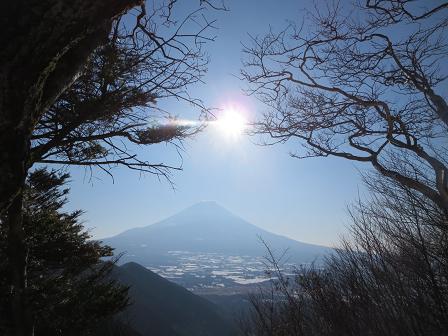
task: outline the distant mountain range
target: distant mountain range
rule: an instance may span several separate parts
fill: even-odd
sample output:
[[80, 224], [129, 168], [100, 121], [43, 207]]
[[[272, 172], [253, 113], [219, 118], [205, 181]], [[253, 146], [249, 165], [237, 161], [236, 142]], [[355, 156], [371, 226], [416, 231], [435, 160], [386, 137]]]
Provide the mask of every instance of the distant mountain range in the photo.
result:
[[122, 262], [135, 261], [145, 266], [167, 263], [172, 261], [173, 251], [185, 251], [197, 253], [216, 253], [225, 255], [261, 257], [266, 255], [266, 249], [259, 239], [263, 239], [274, 251], [279, 252], [288, 249], [287, 255], [293, 263], [310, 263], [332, 250], [330, 248], [301, 242], [263, 230], [232, 213], [215, 202], [200, 202], [166, 219], [154, 224], [125, 231], [113, 237], [104, 239], [105, 243], [115, 248], [117, 252], [126, 252]]
[[227, 316], [216, 305], [205, 299], [192, 293], [184, 288], [161, 277], [136, 263], [131, 262], [115, 268], [110, 276], [123, 284], [130, 286], [129, 293], [131, 305], [116, 317], [114, 321], [107, 322], [96, 335], [100, 336], [107, 335], [158, 336], [230, 336], [239, 335], [238, 329]]

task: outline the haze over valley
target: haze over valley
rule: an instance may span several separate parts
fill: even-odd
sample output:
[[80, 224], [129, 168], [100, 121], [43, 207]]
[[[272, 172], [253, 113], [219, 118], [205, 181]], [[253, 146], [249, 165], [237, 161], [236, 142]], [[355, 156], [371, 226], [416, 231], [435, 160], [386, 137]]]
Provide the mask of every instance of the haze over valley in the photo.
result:
[[267, 280], [265, 272], [267, 267], [268, 246], [277, 258], [283, 255], [282, 263], [285, 268], [320, 262], [323, 256], [331, 251], [330, 248], [296, 241], [261, 229], [239, 217], [213, 201], [205, 201], [196, 204], [160, 222], [143, 227], [131, 229], [111, 238], [104, 239], [105, 243], [115, 248], [118, 254], [123, 254], [119, 263], [136, 262], [166, 278], [197, 293], [223, 293], [227, 294], [250, 291]]

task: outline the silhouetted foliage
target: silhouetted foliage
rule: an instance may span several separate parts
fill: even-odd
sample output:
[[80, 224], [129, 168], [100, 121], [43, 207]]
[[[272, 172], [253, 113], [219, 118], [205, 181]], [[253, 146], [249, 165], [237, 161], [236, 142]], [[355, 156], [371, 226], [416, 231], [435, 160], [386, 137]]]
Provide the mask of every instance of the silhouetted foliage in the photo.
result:
[[199, 0], [193, 9], [183, 17], [173, 18], [177, 0], [163, 0], [152, 2], [137, 0], [88, 1], [84, 0], [66, 1], [45, 0], [41, 1], [0, 1], [0, 33], [4, 46], [0, 51], [0, 179], [0, 214], [3, 218], [1, 224], [7, 234], [12, 318], [15, 322], [16, 335], [32, 335], [30, 316], [26, 311], [26, 257], [22, 219], [23, 197], [26, 179], [32, 166], [37, 163], [75, 165], [100, 168], [110, 173], [110, 169], [118, 165], [141, 171], [167, 176], [171, 169], [181, 169], [164, 163], [152, 162], [149, 155], [137, 156], [135, 147], [163, 142], [174, 142], [193, 134], [197, 129], [188, 128], [173, 121], [174, 115], [167, 123], [159, 122], [161, 116], [154, 102], [167, 97], [186, 101], [202, 109], [200, 101], [188, 96], [187, 85], [200, 81], [208, 61], [202, 45], [214, 37], [208, 35], [213, 23], [208, 21], [203, 13], [206, 8], [225, 9], [220, 1]]
[[351, 236], [343, 242], [343, 246], [321, 267], [299, 268], [292, 277], [287, 277], [273, 258], [274, 286], [270, 292], [252, 296], [253, 313], [250, 321], [245, 323], [246, 335], [445, 335], [448, 328], [448, 233], [445, 214], [438, 206], [420, 194], [393, 181], [369, 175], [372, 194], [371, 200], [359, 203], [351, 209], [352, 219]]
[[[97, 241], [93, 241], [80, 222], [81, 211], [67, 212], [63, 209], [67, 201], [68, 189], [64, 188], [68, 175], [48, 171], [44, 169], [39, 169], [31, 173], [27, 181], [24, 197], [24, 239], [26, 252], [27, 296], [27, 306], [32, 316], [35, 335], [84, 335], [101, 320], [112, 315], [121, 310], [127, 305], [127, 288], [109, 279], [108, 275], [114, 263], [102, 261], [102, 257], [112, 257], [112, 248], [102, 245]], [[9, 297], [8, 260], [6, 238], [6, 228], [0, 227], [0, 279], [1, 289], [0, 322], [2, 334], [13, 334], [11, 322]]]
[[269, 142], [297, 141], [306, 151], [291, 154], [297, 158], [334, 156], [356, 161], [370, 163], [377, 173], [366, 174], [364, 179], [372, 196], [351, 209], [352, 218], [351, 235], [322, 267], [298, 268], [293, 276], [287, 276], [271, 253], [273, 284], [271, 291], [252, 296], [253, 312], [243, 326], [247, 335], [445, 335], [448, 328], [448, 156], [446, 144], [448, 140], [448, 106], [445, 98], [438, 93], [448, 77], [444, 65], [447, 60], [447, 2], [368, 0], [353, 5], [341, 1], [320, 7], [307, 15], [311, 20], [302, 26], [293, 24], [279, 33], [269, 32], [266, 36], [253, 38], [253, 45], [245, 48], [247, 56], [242, 74], [251, 85], [251, 91], [272, 108], [256, 126], [255, 133], [268, 135]]
[[[156, 103], [161, 99], [172, 98], [185, 101], [194, 106], [204, 109], [200, 100], [189, 97], [187, 89], [189, 85], [199, 82], [206, 69], [208, 60], [202, 49], [203, 44], [214, 38], [207, 35], [212, 25], [200, 15], [204, 8], [200, 8], [187, 15], [180, 23], [170, 22], [165, 6], [155, 4], [150, 7], [146, 6], [134, 13], [136, 22], [131, 21], [132, 16], [121, 17], [115, 20], [107, 43], [97, 48], [83, 67], [80, 75], [40, 117], [31, 137], [31, 148], [29, 164], [46, 163], [69, 165], [94, 166], [107, 170], [118, 165], [144, 172], [167, 175], [171, 169], [180, 169], [161, 163], [153, 163], [143, 154], [136, 155], [135, 149], [139, 146], [151, 145], [163, 142], [174, 143], [194, 134], [199, 128], [177, 122], [175, 116], [158, 108]], [[189, 33], [193, 24], [201, 26], [198, 33]]]

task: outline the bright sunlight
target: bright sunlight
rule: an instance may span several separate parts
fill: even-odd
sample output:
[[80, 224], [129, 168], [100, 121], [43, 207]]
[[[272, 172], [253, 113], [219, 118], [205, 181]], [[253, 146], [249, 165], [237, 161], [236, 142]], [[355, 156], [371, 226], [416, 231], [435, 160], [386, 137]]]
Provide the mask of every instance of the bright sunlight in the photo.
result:
[[216, 121], [216, 125], [226, 137], [231, 138], [236, 138], [240, 136], [244, 131], [247, 127], [247, 121], [243, 113], [239, 110], [235, 108], [224, 108], [222, 115], [219, 116]]

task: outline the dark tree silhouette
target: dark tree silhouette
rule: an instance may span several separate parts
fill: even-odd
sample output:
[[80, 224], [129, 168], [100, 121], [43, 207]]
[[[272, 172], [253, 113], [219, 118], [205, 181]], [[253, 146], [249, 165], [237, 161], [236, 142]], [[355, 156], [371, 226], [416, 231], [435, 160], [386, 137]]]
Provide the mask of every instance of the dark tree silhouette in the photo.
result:
[[99, 1], [92, 2], [83, 0], [65, 1], [46, 0], [42, 1], [18, 1], [0, 2], [3, 47], [0, 52], [0, 188], [0, 213], [3, 217], [1, 225], [8, 228], [8, 254], [13, 314], [17, 335], [33, 334], [25, 313], [26, 259], [22, 223], [23, 191], [27, 174], [36, 162], [98, 166], [105, 169], [118, 165], [149, 172], [166, 174], [170, 167], [137, 157], [129, 145], [144, 145], [180, 139], [195, 132], [173, 123], [160, 127], [152, 121], [155, 101], [169, 96], [182, 99], [199, 106], [199, 101], [189, 97], [185, 86], [200, 80], [207, 61], [202, 49], [203, 42], [212, 39], [207, 30], [212, 26], [202, 13], [206, 7], [222, 9], [221, 3], [201, 0], [196, 3], [197, 9], [180, 21], [175, 21], [172, 16], [177, 0], [171, 0], [147, 3], [141, 0]]
[[242, 73], [251, 86], [250, 92], [272, 107], [263, 120], [255, 125], [255, 133], [269, 136], [267, 142], [297, 141], [304, 149], [291, 155], [298, 158], [334, 156], [356, 161], [370, 163], [377, 173], [366, 174], [365, 180], [372, 193], [370, 200], [362, 201], [352, 209], [353, 222], [351, 235], [323, 267], [299, 268], [294, 276], [287, 277], [273, 257], [272, 273], [276, 278], [271, 291], [252, 298], [254, 311], [246, 325], [246, 335], [444, 335], [448, 327], [447, 311], [448, 303], [447, 217], [448, 213], [448, 111], [446, 99], [441, 93], [446, 82], [448, 3], [440, 1], [429, 4], [422, 1], [367, 0], [352, 6], [345, 2], [320, 7], [308, 15], [309, 21], [300, 26], [292, 24], [280, 33], [269, 32], [265, 37], [253, 37], [253, 44], [244, 48], [247, 56]]
[[273, 284], [271, 291], [252, 296], [253, 312], [244, 324], [246, 335], [384, 335], [444, 335], [448, 327], [448, 236], [445, 213], [430, 200], [413, 190], [380, 176], [369, 176], [372, 193], [371, 199], [357, 204], [351, 211], [353, 222], [350, 235], [336, 254], [328, 258], [324, 265], [297, 269], [294, 276], [287, 276], [276, 259], [271, 257]]
[[[39, 169], [30, 174], [24, 191], [24, 241], [27, 258], [27, 303], [33, 324], [35, 335], [82, 335], [95, 327], [97, 323], [123, 309], [127, 304], [127, 287], [118, 284], [107, 278], [114, 262], [103, 262], [100, 258], [112, 256], [112, 249], [90, 239], [91, 238], [80, 222], [81, 211], [65, 212], [63, 208], [67, 201], [68, 189], [64, 189], [68, 174], [61, 175], [43, 169]], [[12, 335], [11, 314], [9, 302], [11, 298], [9, 291], [7, 241], [7, 229], [1, 226], [0, 231], [0, 299], [0, 332], [4, 335]]]
[[[202, 51], [202, 43], [212, 38], [200, 34], [188, 34], [183, 31], [199, 15], [195, 11], [176, 27], [176, 31], [167, 37], [152, 36], [143, 38], [128, 28], [129, 23], [120, 23], [125, 19], [116, 21], [108, 43], [96, 49], [76, 80], [41, 117], [31, 137], [30, 164], [39, 163], [70, 165], [95, 166], [107, 171], [112, 167], [119, 165], [144, 172], [166, 175], [170, 169], [180, 169], [163, 164], [156, 164], [140, 158], [133, 151], [133, 147], [180, 140], [195, 133], [198, 128], [187, 127], [178, 123], [168, 112], [160, 111], [155, 102], [164, 98], [182, 99], [192, 104], [203, 107], [199, 100], [188, 97], [186, 89], [188, 85], [198, 82], [205, 71], [207, 60]], [[155, 24], [152, 17], [163, 14], [156, 11], [148, 18], [140, 17], [136, 27], [145, 30]], [[210, 23], [204, 22], [203, 31], [210, 27]], [[167, 122], [160, 124], [160, 118], [165, 118]]]
[[305, 149], [291, 154], [296, 157], [334, 156], [356, 161], [370, 163], [377, 171], [423, 194], [448, 212], [448, 180], [447, 145], [448, 107], [446, 98], [441, 93], [447, 77], [448, 43], [446, 30], [448, 26], [448, 2], [437, 1], [433, 8], [425, 1], [368, 0], [352, 6], [346, 2], [336, 2], [334, 6], [326, 4], [307, 14], [308, 20], [301, 25], [292, 24], [278, 34], [273, 31], [262, 37], [253, 37], [252, 44], [245, 47], [246, 58], [242, 72], [243, 77], [250, 85], [250, 93], [257, 95], [272, 108], [256, 126], [255, 133], [268, 135], [268, 142], [298, 141]]

